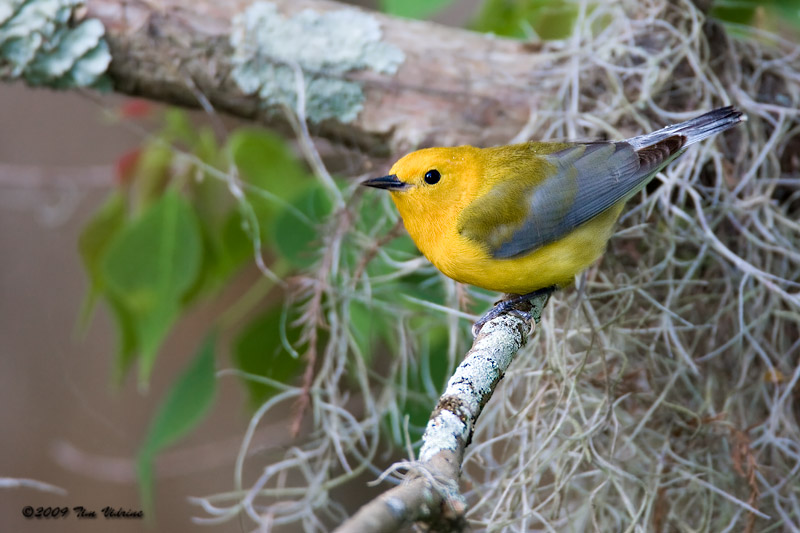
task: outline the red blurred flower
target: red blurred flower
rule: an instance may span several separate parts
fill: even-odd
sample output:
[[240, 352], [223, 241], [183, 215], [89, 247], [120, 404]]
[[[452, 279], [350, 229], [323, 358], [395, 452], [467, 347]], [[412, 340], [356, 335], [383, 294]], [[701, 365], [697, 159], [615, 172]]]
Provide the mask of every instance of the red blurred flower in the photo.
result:
[[127, 185], [132, 179], [135, 173], [138, 162], [141, 155], [141, 148], [137, 148], [128, 152], [127, 152], [118, 158], [115, 165], [115, 176], [116, 180], [119, 185]]
[[134, 98], [128, 100], [120, 106], [119, 113], [121, 117], [134, 119], [147, 117], [152, 111], [154, 109], [154, 105], [146, 100]]

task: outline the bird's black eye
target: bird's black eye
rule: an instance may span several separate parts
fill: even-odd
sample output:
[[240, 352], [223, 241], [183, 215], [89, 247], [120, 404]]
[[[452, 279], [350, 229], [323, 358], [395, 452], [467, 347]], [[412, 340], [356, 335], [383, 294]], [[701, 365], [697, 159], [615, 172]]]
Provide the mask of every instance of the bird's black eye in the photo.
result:
[[431, 185], [435, 184], [439, 182], [441, 178], [441, 176], [438, 170], [432, 169], [425, 173], [424, 180], [427, 184]]

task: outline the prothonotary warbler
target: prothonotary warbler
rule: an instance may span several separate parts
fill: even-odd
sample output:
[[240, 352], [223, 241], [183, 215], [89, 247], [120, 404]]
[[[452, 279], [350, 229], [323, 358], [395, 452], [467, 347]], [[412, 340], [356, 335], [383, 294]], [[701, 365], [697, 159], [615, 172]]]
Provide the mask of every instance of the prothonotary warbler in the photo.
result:
[[622, 141], [586, 142], [533, 142], [488, 148], [467, 146], [427, 148], [408, 154], [394, 164], [389, 175], [367, 180], [363, 185], [389, 190], [408, 232], [421, 252], [444, 274], [458, 281], [509, 295], [476, 323], [473, 330], [476, 334], [485, 321], [534, 296], [569, 285], [574, 278], [602, 255], [625, 202], [689, 146], [732, 127], [747, 118], [733, 107], [723, 107], [687, 121]]

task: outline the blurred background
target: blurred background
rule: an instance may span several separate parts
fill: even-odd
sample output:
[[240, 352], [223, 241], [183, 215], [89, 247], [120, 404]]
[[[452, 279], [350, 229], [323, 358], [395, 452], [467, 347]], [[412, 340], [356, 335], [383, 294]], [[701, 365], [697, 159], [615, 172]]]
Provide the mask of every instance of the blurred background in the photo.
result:
[[[6, 84], [0, 85], [0, 214], [0, 376], [1, 476], [38, 479], [65, 489], [66, 497], [27, 489], [4, 490], [0, 505], [3, 531], [109, 531], [110, 524], [101, 519], [78, 521], [71, 517], [58, 523], [22, 519], [23, 506], [81, 506], [98, 511], [106, 506], [141, 509], [135, 471], [135, 458], [158, 402], [195, 351], [221, 303], [210, 302], [187, 314], [168, 336], [148, 394], [140, 394], [133, 378], [118, 387], [112, 382], [116, 330], [105, 309], [101, 308], [83, 336], [78, 334], [78, 317], [88, 287], [77, 246], [78, 238], [92, 214], [115, 186], [116, 165], [120, 156], [143, 144], [142, 133], [121, 126], [106, 115], [125, 103], [124, 98], [104, 97], [99, 102], [76, 93], [59, 93]], [[231, 484], [230, 467], [248, 418], [243, 408], [243, 391], [236, 382], [222, 379], [219, 383], [219, 395], [210, 418], [181, 446], [182, 451], [158, 478], [158, 531], [186, 529], [190, 512], [186, 495], [218, 491]], [[119, 520], [112, 525], [118, 531], [141, 531], [145, 525], [139, 520]], [[219, 530], [240, 531], [238, 524], [227, 524]]]
[[[66, 496], [26, 488], [4, 489], [0, 498], [0, 529], [7, 531], [109, 531], [110, 524], [102, 519], [49, 521], [22, 518], [22, 507], [81, 506], [98, 512], [105, 507], [142, 510], [136, 475], [136, 458], [157, 408], [218, 317], [261, 276], [255, 266], [247, 265], [218, 295], [187, 310], [166, 337], [146, 394], [140, 393], [134, 375], [118, 385], [114, 382], [117, 330], [103, 303], [85, 332], [80, 333], [80, 313], [88, 288], [87, 274], [81, 263], [77, 240], [93, 215], [119, 183], [127, 158], [146, 144], [149, 135], [160, 127], [165, 107], [119, 96], [61, 92], [0, 83], [0, 230], [0, 405], [0, 477], [36, 479], [64, 489]], [[157, 521], [153, 531], [180, 531], [193, 528], [189, 520], [198, 510], [185, 497], [225, 491], [233, 487], [232, 467], [251, 414], [247, 407], [247, 391], [232, 377], [220, 379], [212, 411], [200, 426], [157, 462]], [[286, 445], [290, 413], [270, 421], [258, 438], [262, 447]], [[472, 18], [479, 0], [452, 3], [434, 18], [440, 22], [461, 25]], [[138, 519], [114, 521], [113, 528], [119, 531], [141, 531], [145, 525]], [[215, 531], [247, 531], [237, 520], [210, 528]], [[209, 124], [209, 119], [199, 112], [188, 113], [195, 124]], [[219, 356], [218, 367], [231, 366], [227, 348]], [[228, 132], [246, 124], [222, 118]], [[354, 506], [365, 500], [358, 490], [351, 496]]]
[[[198, 356], [208, 331], [224, 317], [257, 321], [263, 310], [281, 310], [280, 298], [254, 264], [247, 246], [228, 251], [236, 258], [208, 288], [197, 289], [199, 296], [184, 307], [164, 337], [146, 389], [138, 383], [136, 365], [128, 372], [115, 318], [104, 301], [83, 329], [81, 318], [91, 281], [77, 243], [111, 192], [130, 186], [132, 178], [169, 169], [179, 175], [181, 161], [160, 159], [156, 138], [179, 145], [210, 163], [216, 155], [205, 152], [203, 136], [191, 136], [199, 130], [211, 132], [210, 152], [226, 145], [225, 130], [231, 132], [245, 125], [220, 117], [212, 120], [198, 112], [168, 116], [167, 108], [113, 95], [52, 91], [0, 83], [0, 396], [0, 477], [35, 479], [63, 489], [64, 495], [26, 488], [0, 489], [0, 529], [4, 531], [106, 531], [113, 526], [104, 520], [39, 520], [22, 518], [22, 507], [79, 506], [98, 511], [107, 506], [135, 511], [143, 508], [137, 477], [137, 461], [146, 442], [152, 442], [155, 415]], [[208, 414], [180, 435], [154, 445], [156, 531], [181, 531], [195, 528], [189, 520], [199, 512], [186, 498], [228, 491], [233, 487], [233, 465], [255, 404], [275, 393], [247, 386], [234, 376], [217, 378], [213, 397], [188, 400], [208, 403]], [[570, 34], [574, 8], [569, 1], [554, 0], [405, 2], [359, 2], [373, 9], [521, 38], [560, 39]], [[738, 23], [777, 27], [794, 39], [794, 23], [786, 13], [797, 14], [796, 3], [773, 1], [774, 12], [764, 11], [758, 2], [719, 2], [717, 14]], [[267, 457], [294, 442], [288, 432], [294, 415], [287, 409], [260, 425], [252, 448]], [[242, 329], [222, 330], [215, 368], [236, 367], [256, 371]], [[331, 147], [322, 150], [331, 168], [347, 176], [357, 175], [364, 163], [357, 154]], [[269, 243], [267, 254], [279, 258], [269, 265], [286, 275], [304, 264], [304, 259], [284, 243]], [[368, 471], [339, 495], [351, 511], [373, 493], [363, 482], [376, 477]], [[291, 145], [275, 148], [297, 173], [309, 172]], [[236, 520], [212, 527], [210, 531], [250, 531], [252, 524]], [[141, 531], [145, 524], [138, 519], [114, 521], [114, 531]], [[274, 148], [277, 142], [254, 134], [239, 141]], [[308, 240], [300, 227], [299, 234], [285, 233], [286, 241]], [[286, 370], [285, 380], [303, 371], [300, 366]], [[255, 302], [246, 301], [249, 290], [259, 295]], [[192, 132], [174, 132], [187, 125]], [[137, 198], [148, 196], [139, 189]]]

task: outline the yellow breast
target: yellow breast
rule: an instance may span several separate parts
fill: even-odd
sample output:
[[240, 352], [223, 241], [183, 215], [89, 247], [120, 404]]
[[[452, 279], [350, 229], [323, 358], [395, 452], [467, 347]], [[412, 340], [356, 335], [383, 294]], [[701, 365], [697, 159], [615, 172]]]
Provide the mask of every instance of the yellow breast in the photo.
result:
[[422, 253], [443, 273], [457, 281], [495, 291], [514, 294], [523, 294], [554, 285], [562, 287], [571, 284], [575, 275], [586, 269], [604, 253], [607, 242], [613, 233], [613, 226], [625, 203], [620, 203], [573, 231], [562, 239], [522, 256], [504, 259], [493, 258], [484, 247], [459, 234], [454, 220], [448, 224], [442, 224], [444, 218], [438, 218], [435, 222], [430, 219], [406, 221], [406, 228]]

